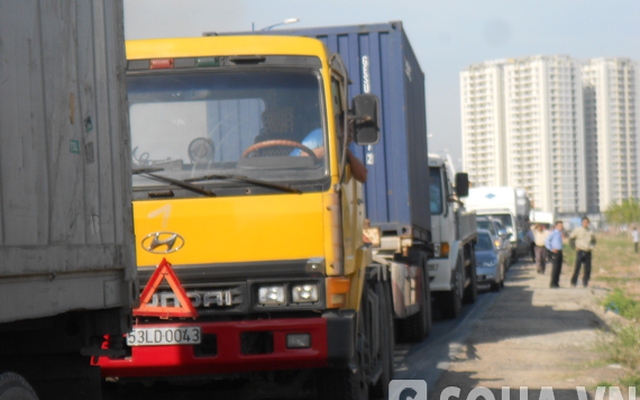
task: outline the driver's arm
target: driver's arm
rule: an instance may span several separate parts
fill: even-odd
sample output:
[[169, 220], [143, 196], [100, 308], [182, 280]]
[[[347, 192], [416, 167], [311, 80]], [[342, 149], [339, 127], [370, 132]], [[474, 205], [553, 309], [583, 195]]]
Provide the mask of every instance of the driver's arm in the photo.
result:
[[353, 177], [361, 183], [365, 183], [367, 179], [368, 172], [366, 166], [351, 152], [349, 148], [347, 148], [347, 160], [349, 163]]

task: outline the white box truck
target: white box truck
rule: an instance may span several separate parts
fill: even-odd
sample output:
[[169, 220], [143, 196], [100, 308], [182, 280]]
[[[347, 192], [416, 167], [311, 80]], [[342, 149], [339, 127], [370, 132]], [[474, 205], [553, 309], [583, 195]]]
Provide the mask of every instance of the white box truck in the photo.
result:
[[90, 357], [101, 353], [100, 345], [104, 334], [123, 335], [131, 325], [130, 311], [137, 298], [135, 261], [130, 194], [130, 162], [128, 118], [126, 102], [123, 9], [121, 0], [23, 0], [0, 2], [0, 305], [0, 399], [100, 399], [99, 369], [90, 365]]
[[498, 187], [484, 187], [470, 188], [468, 197], [463, 199], [465, 205], [468, 210], [474, 210], [478, 216], [483, 215], [498, 219], [503, 224], [510, 235], [509, 239], [512, 247], [511, 256], [511, 261], [515, 262], [519, 256], [528, 254], [529, 245], [528, 238], [526, 234], [529, 228], [530, 201], [523, 189], [504, 186]]

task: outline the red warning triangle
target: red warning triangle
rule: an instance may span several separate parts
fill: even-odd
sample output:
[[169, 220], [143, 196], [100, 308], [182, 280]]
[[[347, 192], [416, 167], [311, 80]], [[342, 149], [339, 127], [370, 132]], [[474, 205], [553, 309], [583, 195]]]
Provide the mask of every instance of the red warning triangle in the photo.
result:
[[[140, 306], [133, 310], [133, 316], [153, 316], [163, 318], [176, 317], [197, 318], [198, 314], [196, 310], [193, 306], [177, 277], [171, 267], [171, 264], [163, 258], [148, 282], [140, 298]], [[162, 282], [164, 278], [167, 280], [179, 303], [179, 306], [168, 307], [149, 305], [149, 302], [159, 286]]]

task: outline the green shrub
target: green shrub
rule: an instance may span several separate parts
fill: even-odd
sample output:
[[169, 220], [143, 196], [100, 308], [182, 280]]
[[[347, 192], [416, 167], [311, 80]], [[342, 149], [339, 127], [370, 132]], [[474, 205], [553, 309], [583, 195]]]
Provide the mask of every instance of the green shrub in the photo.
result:
[[616, 288], [603, 300], [603, 305], [607, 310], [612, 311], [628, 319], [636, 319], [640, 318], [640, 302], [637, 301], [625, 295], [622, 289]]

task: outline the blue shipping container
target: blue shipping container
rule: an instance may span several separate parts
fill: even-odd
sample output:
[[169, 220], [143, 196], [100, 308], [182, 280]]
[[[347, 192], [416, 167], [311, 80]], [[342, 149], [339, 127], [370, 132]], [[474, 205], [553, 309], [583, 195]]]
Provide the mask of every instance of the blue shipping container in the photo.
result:
[[266, 34], [315, 37], [325, 43], [330, 51], [339, 53], [347, 66], [352, 83], [349, 89], [350, 98], [360, 93], [373, 93], [380, 99], [381, 117], [381, 141], [375, 146], [353, 146], [352, 151], [367, 164], [368, 179], [365, 185], [367, 214], [372, 226], [380, 227], [385, 235], [408, 237], [430, 242], [429, 176], [426, 121], [424, 76], [400, 21], [391, 23], [254, 32]]

